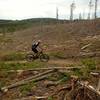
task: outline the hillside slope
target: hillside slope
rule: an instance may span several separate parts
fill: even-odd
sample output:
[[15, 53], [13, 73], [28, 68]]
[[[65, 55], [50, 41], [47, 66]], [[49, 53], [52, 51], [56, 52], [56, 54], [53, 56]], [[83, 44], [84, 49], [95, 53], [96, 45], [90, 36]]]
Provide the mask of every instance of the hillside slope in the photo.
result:
[[5, 37], [0, 37], [1, 38], [0, 47], [1, 45], [0, 51], [6, 52], [16, 51], [30, 51], [31, 49], [32, 40], [33, 41], [38, 40], [38, 39], [42, 40], [42, 44], [44, 49], [45, 47], [47, 51], [53, 51], [60, 52], [58, 51], [66, 52], [66, 54], [70, 54], [69, 55], [74, 53], [74, 55], [80, 52], [81, 47], [90, 43], [92, 43], [92, 44], [87, 51], [91, 52], [92, 51], [100, 51], [100, 19], [97, 20], [87, 21], [83, 21], [65, 22], [61, 23], [59, 22], [51, 24], [44, 24], [34, 25], [28, 28], [24, 28], [23, 30], [18, 30], [15, 32], [11, 33], [10, 31], [8, 34], [7, 32]]

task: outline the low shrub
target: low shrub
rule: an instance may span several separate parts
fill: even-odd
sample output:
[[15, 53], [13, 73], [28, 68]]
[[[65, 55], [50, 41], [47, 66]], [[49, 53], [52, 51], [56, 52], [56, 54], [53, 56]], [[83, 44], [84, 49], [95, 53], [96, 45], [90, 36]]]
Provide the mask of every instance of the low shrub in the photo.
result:
[[16, 61], [23, 60], [25, 59], [25, 54], [23, 53], [9, 53], [11, 54], [3, 55], [0, 59], [2, 61], [15, 61], [18, 60]]

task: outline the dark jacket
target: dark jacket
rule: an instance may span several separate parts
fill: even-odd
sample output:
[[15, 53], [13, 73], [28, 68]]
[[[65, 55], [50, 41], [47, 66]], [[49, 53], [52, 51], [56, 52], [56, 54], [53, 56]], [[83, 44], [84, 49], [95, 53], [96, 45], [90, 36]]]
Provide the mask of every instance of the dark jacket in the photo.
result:
[[39, 43], [38, 41], [37, 43], [33, 43], [32, 45], [32, 49], [36, 49], [38, 47]]

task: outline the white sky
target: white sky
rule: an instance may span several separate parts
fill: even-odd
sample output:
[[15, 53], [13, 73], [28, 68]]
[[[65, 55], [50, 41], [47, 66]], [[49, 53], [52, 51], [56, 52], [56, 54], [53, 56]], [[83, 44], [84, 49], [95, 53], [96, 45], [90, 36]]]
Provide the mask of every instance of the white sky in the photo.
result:
[[[62, 19], [68, 19], [70, 14], [70, 4], [71, 4], [73, 0], [0, 0], [0, 19], [22, 19], [33, 18], [48, 17], [55, 18], [56, 16], [56, 7], [60, 8], [59, 9], [59, 18]], [[89, 8], [88, 7], [89, 0], [74, 0], [76, 4], [76, 8], [74, 12], [76, 18], [77, 16], [78, 18], [79, 13], [81, 12], [83, 13], [84, 11], [87, 15], [88, 11]], [[100, 12], [100, 0], [99, 0], [98, 5], [98, 13], [99, 11], [98, 15]], [[94, 3], [95, 0], [93, 0]]]

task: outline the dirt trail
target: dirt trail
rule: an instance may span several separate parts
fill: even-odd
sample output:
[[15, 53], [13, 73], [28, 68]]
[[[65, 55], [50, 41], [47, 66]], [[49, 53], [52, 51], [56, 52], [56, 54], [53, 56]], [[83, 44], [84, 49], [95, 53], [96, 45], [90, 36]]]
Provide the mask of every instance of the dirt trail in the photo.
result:
[[64, 60], [59, 59], [57, 60], [51, 60], [47, 63], [51, 64], [58, 65], [62, 66], [73, 65], [79, 64], [79, 61], [76, 61], [68, 59], [62, 59]]
[[[56, 59], [54, 60], [50, 60], [47, 62], [46, 63], [46, 64], [53, 65], [64, 66], [71, 65], [75, 65], [80, 64], [79, 61], [77, 61], [70, 59]], [[26, 61], [7, 61], [4, 63], [8, 64], [17, 63], [23, 64], [28, 62]], [[38, 63], [38, 62], [37, 61], [37, 63]]]

